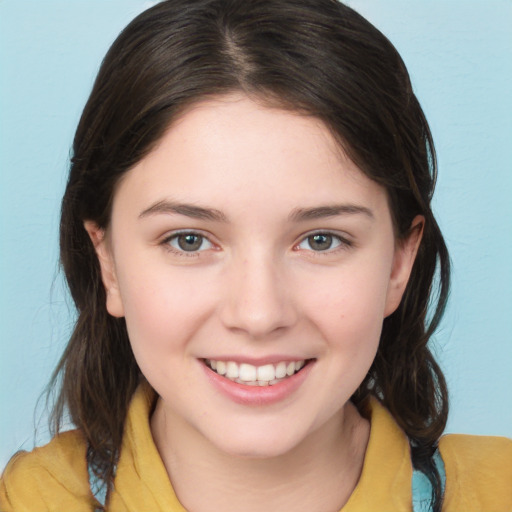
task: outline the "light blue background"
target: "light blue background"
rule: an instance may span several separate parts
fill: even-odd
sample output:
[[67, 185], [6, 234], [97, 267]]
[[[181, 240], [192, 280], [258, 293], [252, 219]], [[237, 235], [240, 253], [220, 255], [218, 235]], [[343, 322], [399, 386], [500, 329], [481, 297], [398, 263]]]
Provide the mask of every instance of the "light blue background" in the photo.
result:
[[[450, 388], [452, 410], [447, 431], [512, 436], [512, 199], [512, 2], [508, 0], [353, 0], [348, 2], [380, 28], [395, 44], [408, 65], [416, 91], [430, 121], [438, 151], [440, 172], [435, 208], [454, 262], [451, 304], [435, 342]], [[102, 57], [117, 34], [135, 14], [156, 2], [137, 0], [76, 0], [44, 1], [0, 0], [0, 393], [0, 468], [14, 451], [47, 440], [47, 430], [43, 420], [34, 438], [35, 421], [44, 409], [35, 405], [63, 348], [72, 322], [73, 309], [58, 273], [58, 234], [59, 204], [65, 181], [73, 133]]]

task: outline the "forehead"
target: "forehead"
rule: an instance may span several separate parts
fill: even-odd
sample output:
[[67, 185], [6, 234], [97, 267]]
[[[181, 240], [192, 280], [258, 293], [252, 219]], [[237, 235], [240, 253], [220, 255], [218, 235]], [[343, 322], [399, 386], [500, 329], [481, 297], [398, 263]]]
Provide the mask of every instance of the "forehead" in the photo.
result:
[[201, 102], [191, 107], [172, 124], [153, 151], [126, 174], [117, 191], [114, 206], [119, 197], [129, 192], [131, 203], [142, 205], [160, 197], [177, 196], [181, 200], [219, 205], [229, 207], [239, 202], [261, 206], [261, 201], [254, 200], [264, 198], [268, 205], [278, 203], [285, 208], [293, 208], [299, 203], [306, 208], [312, 203], [327, 203], [347, 200], [363, 202], [370, 207], [376, 202], [381, 202], [386, 193], [380, 186], [365, 176], [343, 152], [326, 126], [318, 119], [286, 110], [268, 107], [237, 93]]

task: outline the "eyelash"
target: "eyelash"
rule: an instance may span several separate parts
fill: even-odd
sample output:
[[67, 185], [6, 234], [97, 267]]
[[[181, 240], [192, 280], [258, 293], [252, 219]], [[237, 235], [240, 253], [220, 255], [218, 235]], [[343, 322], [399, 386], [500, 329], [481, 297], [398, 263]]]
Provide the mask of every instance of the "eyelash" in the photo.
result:
[[[196, 257], [205, 250], [213, 248], [214, 244], [210, 241], [208, 237], [199, 232], [193, 231], [183, 231], [179, 232], [175, 232], [169, 236], [163, 239], [161, 243], [168, 251], [179, 256], [192, 257]], [[201, 239], [201, 245], [199, 246], [199, 250], [188, 251], [184, 249], [178, 247], [174, 247], [172, 244], [173, 240], [179, 243], [178, 241], [180, 237], [185, 237], [190, 236], [196, 237]], [[211, 246], [206, 249], [201, 249], [202, 245], [206, 242]]]
[[[214, 248], [214, 244], [210, 241], [208, 237], [201, 233], [196, 231], [180, 231], [172, 234], [163, 239], [161, 243], [167, 250], [179, 256], [192, 257], [198, 257], [200, 253], [206, 250]], [[301, 250], [300, 246], [304, 243], [308, 243], [309, 249], [304, 249], [318, 256], [331, 255], [341, 250], [345, 250], [352, 247], [353, 243], [346, 238], [337, 234], [327, 231], [317, 231], [306, 235], [294, 246], [294, 250]], [[173, 246], [172, 241], [178, 243], [179, 238], [189, 236], [196, 237], [201, 239], [201, 243], [196, 250], [188, 251], [182, 248]], [[325, 237], [331, 240], [332, 243], [336, 244], [335, 247], [330, 246], [322, 250], [316, 250], [311, 247], [314, 237]], [[201, 249], [204, 243], [209, 244], [209, 247]]]
[[[319, 231], [310, 233], [303, 237], [298, 244], [294, 245], [294, 249], [301, 250], [300, 245], [306, 242], [308, 243], [310, 248], [305, 250], [312, 252], [316, 256], [332, 255], [332, 254], [342, 250], [347, 250], [353, 246], [353, 242], [342, 236], [328, 231]], [[323, 250], [314, 250], [311, 246], [312, 238], [319, 237], [325, 237], [330, 238], [332, 242], [338, 244], [334, 247], [329, 247]]]

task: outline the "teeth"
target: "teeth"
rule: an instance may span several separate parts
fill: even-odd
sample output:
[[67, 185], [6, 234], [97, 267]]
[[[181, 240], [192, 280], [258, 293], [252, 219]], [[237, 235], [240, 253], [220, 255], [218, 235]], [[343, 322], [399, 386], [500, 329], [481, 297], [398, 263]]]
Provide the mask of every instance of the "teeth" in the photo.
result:
[[266, 386], [276, 384], [285, 378], [293, 375], [305, 366], [305, 360], [301, 360], [289, 362], [280, 362], [276, 364], [267, 364], [258, 367], [247, 363], [238, 364], [233, 361], [221, 361], [206, 359], [205, 362], [211, 369], [233, 381], [242, 384], [252, 386]]
[[272, 364], [268, 364], [268, 365], [261, 366], [257, 368], [257, 377], [259, 381], [270, 381], [275, 379], [275, 369], [273, 365]]
[[276, 379], [280, 379], [285, 377], [287, 374], [287, 364], [284, 362], [280, 362], [276, 367], [275, 375]]
[[253, 381], [257, 380], [257, 370], [255, 366], [247, 364], [246, 365], [245, 363], [240, 365], [239, 370], [239, 376], [240, 380], [245, 381]]
[[233, 380], [239, 377], [239, 372], [238, 365], [234, 362], [229, 362], [227, 363], [226, 368], [227, 368], [226, 375], [229, 379]]
[[[225, 375], [226, 373], [226, 363], [222, 361], [217, 361], [216, 364], [217, 368], [216, 369], [217, 373], [221, 375]], [[213, 369], [213, 366], [212, 367]]]

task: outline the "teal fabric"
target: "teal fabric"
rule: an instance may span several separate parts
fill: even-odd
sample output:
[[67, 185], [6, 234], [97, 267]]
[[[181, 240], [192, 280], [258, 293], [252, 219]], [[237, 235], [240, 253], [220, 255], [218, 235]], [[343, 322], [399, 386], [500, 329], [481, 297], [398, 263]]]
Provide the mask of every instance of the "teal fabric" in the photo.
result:
[[108, 488], [107, 483], [102, 479], [97, 476], [93, 470], [90, 464], [88, 464], [89, 482], [90, 488], [93, 495], [102, 507], [96, 507], [95, 512], [104, 510], [106, 503]]
[[[414, 470], [412, 480], [412, 490], [413, 512], [432, 512], [432, 486], [426, 475], [422, 472], [418, 470]], [[433, 456], [434, 462], [441, 478], [442, 488], [444, 494], [446, 477], [444, 464], [438, 449]]]

